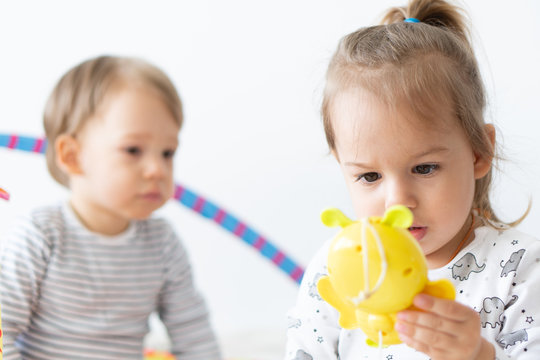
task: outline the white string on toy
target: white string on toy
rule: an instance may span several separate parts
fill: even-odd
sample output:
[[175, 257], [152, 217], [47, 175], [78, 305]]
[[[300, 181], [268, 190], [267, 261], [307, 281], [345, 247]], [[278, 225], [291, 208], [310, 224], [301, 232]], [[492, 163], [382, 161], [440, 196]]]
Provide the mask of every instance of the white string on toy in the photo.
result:
[[[380, 287], [385, 278], [388, 265], [383, 245], [380, 237], [373, 225], [365, 218], [361, 219], [362, 227], [362, 238], [361, 236], [363, 255], [364, 279], [364, 290], [359, 292], [357, 296], [350, 300], [356, 305], [367, 299], [375, 293]], [[370, 290], [369, 285], [369, 270], [367, 240], [367, 232], [368, 228], [374, 236], [381, 259], [381, 271], [378, 279], [373, 289]]]

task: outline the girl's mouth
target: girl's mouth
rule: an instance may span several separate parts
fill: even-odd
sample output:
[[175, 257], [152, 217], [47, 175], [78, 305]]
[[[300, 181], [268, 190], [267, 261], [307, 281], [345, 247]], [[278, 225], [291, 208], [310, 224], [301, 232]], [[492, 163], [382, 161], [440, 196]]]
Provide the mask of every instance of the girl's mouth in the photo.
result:
[[427, 231], [427, 227], [413, 226], [408, 228], [409, 232], [414, 236], [417, 241], [420, 241], [425, 235]]

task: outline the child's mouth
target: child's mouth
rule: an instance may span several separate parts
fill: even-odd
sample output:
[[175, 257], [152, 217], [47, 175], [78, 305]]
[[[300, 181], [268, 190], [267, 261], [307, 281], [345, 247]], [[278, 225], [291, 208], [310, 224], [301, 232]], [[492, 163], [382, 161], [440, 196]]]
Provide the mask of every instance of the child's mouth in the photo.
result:
[[152, 202], [161, 201], [162, 197], [161, 193], [157, 192], [150, 192], [142, 195], [142, 197], [144, 200]]
[[413, 226], [408, 228], [409, 232], [414, 236], [417, 241], [420, 241], [425, 235], [427, 231], [427, 227]]

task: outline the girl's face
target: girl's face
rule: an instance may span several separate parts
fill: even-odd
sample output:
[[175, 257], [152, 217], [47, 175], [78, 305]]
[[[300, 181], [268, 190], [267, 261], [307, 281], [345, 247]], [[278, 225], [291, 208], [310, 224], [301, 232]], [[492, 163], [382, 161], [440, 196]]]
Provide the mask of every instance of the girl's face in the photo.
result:
[[446, 264], [465, 235], [471, 223], [470, 215], [472, 206], [476, 179], [484, 176], [490, 165], [475, 155], [464, 132], [450, 111], [441, 106], [440, 111], [433, 114], [432, 125], [427, 126], [425, 121], [417, 118], [405, 107], [396, 107], [394, 112], [368, 91], [356, 90], [338, 95], [333, 104], [332, 118], [336, 141], [335, 155], [340, 163], [357, 217], [382, 216], [385, 210], [392, 205], [401, 204], [410, 208], [414, 215], [414, 223], [411, 231], [425, 254], [430, 268], [436, 268]]
[[178, 143], [179, 126], [156, 92], [142, 87], [126, 87], [111, 94], [95, 116], [85, 126], [77, 136], [79, 173], [70, 176], [72, 193], [72, 204], [79, 216], [91, 230], [107, 234], [113, 234], [123, 230], [131, 219], [142, 219], [147, 217], [155, 210], [162, 206], [173, 194], [173, 159]]

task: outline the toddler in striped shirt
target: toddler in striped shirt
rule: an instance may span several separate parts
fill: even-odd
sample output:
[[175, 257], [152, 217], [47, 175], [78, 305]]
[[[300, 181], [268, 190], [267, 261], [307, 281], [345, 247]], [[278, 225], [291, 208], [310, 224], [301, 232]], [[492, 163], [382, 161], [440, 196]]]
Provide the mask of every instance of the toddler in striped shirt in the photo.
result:
[[148, 331], [148, 317], [154, 310], [158, 313], [170, 335], [173, 355], [182, 359], [221, 359], [220, 353], [205, 303], [193, 283], [191, 268], [185, 249], [168, 222], [150, 216], [169, 199], [173, 192], [173, 160], [183, 119], [181, 101], [170, 79], [158, 68], [140, 59], [102, 56], [85, 61], [68, 71], [59, 81], [48, 100], [44, 114], [44, 125], [48, 143], [46, 154], [48, 168], [53, 178], [70, 190], [69, 202], [37, 209], [21, 221], [5, 240], [1, 260], [0, 290], [3, 315], [4, 359], [141, 359], [143, 355], [143, 339]]

